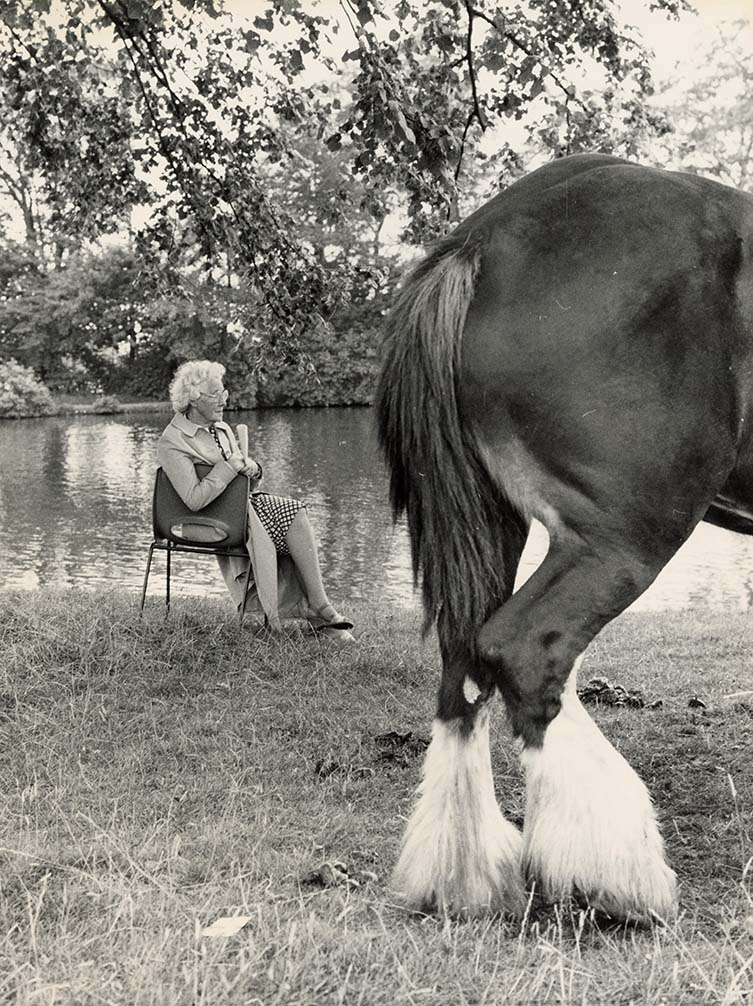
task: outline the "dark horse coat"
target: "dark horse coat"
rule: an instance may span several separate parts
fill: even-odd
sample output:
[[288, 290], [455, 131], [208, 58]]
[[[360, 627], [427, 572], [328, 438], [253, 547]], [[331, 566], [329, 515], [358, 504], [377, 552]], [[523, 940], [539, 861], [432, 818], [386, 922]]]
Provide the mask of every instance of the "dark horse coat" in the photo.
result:
[[[592, 736], [567, 682], [577, 658], [600, 629], [642, 593], [702, 518], [742, 531], [753, 530], [753, 197], [694, 175], [652, 169], [604, 155], [581, 155], [555, 161], [516, 182], [464, 221], [408, 277], [389, 322], [377, 404], [380, 438], [391, 473], [391, 497], [395, 513], [407, 512], [415, 571], [421, 575], [427, 626], [436, 622], [444, 661], [434, 741], [466, 765], [489, 695], [500, 690], [523, 746], [529, 784], [538, 787], [517, 865], [489, 866], [487, 879], [463, 879], [469, 858], [484, 856], [444, 820], [449, 812], [445, 768], [423, 782], [423, 821], [410, 824], [398, 875], [411, 901], [458, 910], [515, 906], [511, 875], [520, 866], [556, 896], [575, 888], [606, 909], [627, 915], [667, 914], [675, 903], [672, 872], [660, 866], [660, 840], [651, 829], [650, 801], [639, 794], [625, 849], [606, 849], [601, 790], [638, 779], [603, 751], [586, 756], [570, 723]], [[536, 825], [562, 795], [553, 779], [555, 758], [573, 758], [582, 770], [578, 801], [585, 825], [560, 839]], [[513, 596], [515, 571], [533, 517], [547, 526], [551, 548], [536, 574]], [[410, 836], [422, 827], [443, 833], [441, 850], [430, 843], [420, 870]], [[615, 879], [607, 861], [618, 852], [626, 863]], [[643, 885], [632, 874], [640, 869], [651, 878]], [[650, 849], [634, 849], [650, 831]], [[421, 882], [413, 885], [408, 874], [423, 870]]]

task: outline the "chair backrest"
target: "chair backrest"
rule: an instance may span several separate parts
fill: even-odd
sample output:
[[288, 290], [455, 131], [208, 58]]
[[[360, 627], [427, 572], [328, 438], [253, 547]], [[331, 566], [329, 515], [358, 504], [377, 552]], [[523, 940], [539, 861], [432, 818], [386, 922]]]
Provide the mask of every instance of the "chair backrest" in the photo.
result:
[[[198, 512], [190, 510], [176, 492], [162, 468], [158, 468], [155, 480], [152, 511], [154, 540], [167, 540], [179, 545], [188, 545], [221, 552], [244, 547], [247, 537], [247, 519], [249, 488], [249, 479], [244, 475], [238, 475], [219, 496]], [[211, 470], [212, 465], [196, 464], [196, 469], [200, 480]]]

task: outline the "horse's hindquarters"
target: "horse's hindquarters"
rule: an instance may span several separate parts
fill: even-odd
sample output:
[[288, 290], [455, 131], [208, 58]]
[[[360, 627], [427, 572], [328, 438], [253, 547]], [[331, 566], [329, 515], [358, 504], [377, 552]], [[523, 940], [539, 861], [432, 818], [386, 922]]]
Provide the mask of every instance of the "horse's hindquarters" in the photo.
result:
[[[746, 462], [748, 403], [753, 402], [753, 200], [707, 180], [644, 168], [601, 156], [568, 159], [542, 169], [492, 200], [439, 246], [408, 283], [393, 319], [379, 396], [380, 428], [392, 470], [393, 502], [406, 509], [429, 619], [437, 621], [444, 654], [459, 640], [480, 688], [493, 681], [507, 702], [514, 731], [522, 742], [530, 794], [523, 854], [547, 893], [556, 898], [575, 891], [614, 914], [645, 918], [672, 914], [676, 894], [646, 790], [581, 709], [573, 692], [563, 692], [574, 661], [600, 629], [643, 592], [723, 491], [743, 505], [753, 484], [753, 465]], [[466, 820], [494, 821], [490, 782], [482, 765], [473, 703], [463, 697], [461, 677], [445, 659], [437, 738], [400, 867], [418, 861], [419, 835], [439, 835], [421, 885], [440, 907], [471, 901], [492, 906], [500, 889], [481, 844], [471, 842]], [[549, 531], [551, 547], [537, 572], [510, 598], [525, 525], [537, 517]], [[456, 891], [451, 878], [466, 877]], [[458, 801], [465, 785], [470, 802]]]

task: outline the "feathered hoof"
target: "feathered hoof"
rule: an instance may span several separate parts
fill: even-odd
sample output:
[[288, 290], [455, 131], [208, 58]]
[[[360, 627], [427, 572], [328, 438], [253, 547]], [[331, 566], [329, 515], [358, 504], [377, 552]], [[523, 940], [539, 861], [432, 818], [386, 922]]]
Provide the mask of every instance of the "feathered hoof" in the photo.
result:
[[670, 920], [677, 914], [677, 888], [675, 874], [665, 862], [663, 844], [649, 793], [639, 777], [590, 720], [574, 698], [567, 695], [562, 711], [547, 729], [542, 748], [525, 750], [523, 757], [527, 780], [527, 802], [522, 858], [525, 875], [536, 882], [538, 893], [555, 902], [572, 897], [612, 918], [644, 923]]
[[551, 873], [544, 863], [530, 860], [525, 865], [526, 876], [533, 882], [540, 897], [550, 902], [567, 902], [571, 900], [582, 907], [595, 910], [599, 915], [616, 920], [640, 924], [667, 923], [676, 918], [678, 908], [676, 876], [663, 860], [639, 860], [635, 858], [631, 864], [613, 863], [610, 870], [604, 863], [591, 877], [586, 870], [581, 869], [573, 876], [567, 877]]
[[524, 914], [527, 902], [520, 862], [521, 834], [500, 815], [503, 826], [496, 837], [487, 834], [484, 850], [477, 848], [471, 857], [469, 848], [455, 848], [449, 857], [436, 856], [432, 862], [426, 851], [407, 842], [394, 872], [391, 885], [397, 897], [408, 910], [465, 919], [496, 915], [519, 918]]
[[520, 833], [502, 814], [495, 798], [488, 747], [488, 713], [482, 709], [469, 735], [455, 723], [435, 722], [432, 739], [427, 751], [419, 799], [407, 827], [400, 856], [393, 877], [393, 890], [407, 907], [417, 911], [467, 917], [500, 913], [513, 916], [521, 916], [526, 906], [521, 865], [522, 838]]

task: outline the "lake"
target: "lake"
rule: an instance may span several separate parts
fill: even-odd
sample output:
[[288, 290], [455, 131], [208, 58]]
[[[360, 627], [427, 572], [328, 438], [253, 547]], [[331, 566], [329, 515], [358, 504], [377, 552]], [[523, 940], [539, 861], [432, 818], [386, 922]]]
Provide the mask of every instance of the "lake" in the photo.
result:
[[[151, 501], [156, 443], [171, 414], [126, 413], [110, 416], [83, 415], [0, 422], [0, 589], [62, 587], [90, 590], [119, 587], [140, 591], [151, 534]], [[403, 524], [393, 528], [386, 499], [386, 475], [376, 444], [371, 410], [364, 408], [234, 411], [225, 416], [233, 424], [248, 423], [252, 454], [264, 464], [264, 489], [305, 499], [321, 544], [322, 567], [331, 597], [346, 611], [350, 599], [418, 607], [418, 597], [413, 593], [408, 536]], [[714, 607], [743, 610], [753, 605], [753, 539], [702, 524], [633, 609], [649, 609]], [[175, 557], [173, 588], [176, 595], [225, 594], [224, 584], [213, 561], [184, 555]], [[535, 526], [521, 564], [520, 579], [530, 574], [546, 552], [546, 532]], [[149, 596], [162, 600], [164, 555], [157, 552]]]

